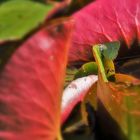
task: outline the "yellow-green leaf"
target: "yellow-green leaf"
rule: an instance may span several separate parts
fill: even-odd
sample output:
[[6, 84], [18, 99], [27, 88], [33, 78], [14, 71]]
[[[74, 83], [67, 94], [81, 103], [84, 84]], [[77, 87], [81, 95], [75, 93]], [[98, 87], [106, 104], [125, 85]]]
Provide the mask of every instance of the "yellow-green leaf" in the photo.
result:
[[0, 5], [0, 42], [6, 41], [9, 40], [21, 39], [22, 38], [28, 33], [32, 30], [40, 25], [45, 19], [48, 13], [53, 6], [51, 5], [46, 5], [39, 3], [27, 0], [14, 0], [10, 1], [4, 2]]

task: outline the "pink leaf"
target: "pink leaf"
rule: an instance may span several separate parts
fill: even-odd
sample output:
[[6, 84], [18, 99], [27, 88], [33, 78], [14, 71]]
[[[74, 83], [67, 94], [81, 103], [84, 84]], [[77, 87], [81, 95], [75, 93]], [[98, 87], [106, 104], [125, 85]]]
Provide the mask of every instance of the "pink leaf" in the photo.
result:
[[0, 76], [0, 139], [9, 140], [55, 140], [59, 134], [60, 124], [60, 111], [62, 91], [65, 70], [67, 59], [67, 55], [71, 33], [71, 29], [73, 22], [68, 20], [68, 22], [60, 22], [43, 28], [31, 37], [23, 44], [19, 48], [13, 55], [6, 65]]
[[133, 43], [137, 40], [140, 44], [140, 0], [96, 0], [87, 6], [76, 13], [72, 16], [74, 19], [76, 23], [75, 24], [75, 28], [73, 37], [72, 44], [69, 55], [69, 63], [73, 63], [77, 61], [89, 61], [89, 59], [91, 59], [93, 55], [92, 56], [91, 46], [94, 44], [102, 43], [107, 42], [114, 41], [118, 40], [126, 44], [121, 47], [121, 51], [122, 55], [126, 55], [125, 54]]

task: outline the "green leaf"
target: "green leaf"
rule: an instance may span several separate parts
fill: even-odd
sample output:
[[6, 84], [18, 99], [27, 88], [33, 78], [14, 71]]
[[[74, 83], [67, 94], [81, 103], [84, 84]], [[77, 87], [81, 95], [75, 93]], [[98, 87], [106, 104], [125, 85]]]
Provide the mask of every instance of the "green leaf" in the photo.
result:
[[[99, 71], [101, 74], [104, 82], [108, 82], [107, 75], [106, 77], [106, 72], [104, 66], [102, 58], [102, 56], [101, 47], [100, 49], [101, 45], [99, 44], [95, 45], [94, 45], [92, 49], [94, 57], [98, 66]], [[102, 46], [104, 46], [103, 44]]]
[[97, 75], [98, 73], [98, 67], [96, 63], [97, 62], [89, 62], [87, 63], [86, 63], [83, 65], [82, 66], [75, 75], [75, 79], [86, 76], [94, 74]]
[[99, 71], [101, 74], [104, 81], [104, 82], [108, 82], [108, 80], [113, 81], [115, 81], [115, 69], [114, 65], [113, 60], [117, 57], [120, 46], [120, 43], [117, 41], [113, 42], [111, 42], [103, 44], [98, 44], [93, 46], [93, 54], [97, 63], [99, 70]]
[[105, 43], [105, 44], [100, 46], [102, 51], [103, 56], [107, 59], [112, 60], [113, 60], [117, 57], [120, 46], [120, 42], [117, 41], [113, 42]]
[[78, 69], [76, 68], [67, 68], [66, 71], [65, 82], [64, 87], [66, 87], [69, 83], [70, 85], [70, 81], [71, 83], [74, 79], [76, 72], [77, 74]]
[[43, 5], [43, 4], [27, 0], [11, 0], [13, 1], [8, 1], [1, 4], [0, 7], [0, 41], [4, 41], [11, 40], [20, 39], [22, 38], [28, 33], [32, 30], [40, 25], [45, 19], [47, 15], [47, 13], [54, 7], [51, 5]]

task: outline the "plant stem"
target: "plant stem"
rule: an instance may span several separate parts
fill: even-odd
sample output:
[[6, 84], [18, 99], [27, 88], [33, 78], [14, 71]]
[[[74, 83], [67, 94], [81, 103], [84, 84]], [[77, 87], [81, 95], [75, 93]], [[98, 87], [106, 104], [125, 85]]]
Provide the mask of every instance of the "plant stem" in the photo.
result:
[[97, 63], [99, 72], [100, 72], [104, 81], [104, 82], [108, 82], [108, 80], [106, 76], [106, 74], [102, 60], [101, 56], [100, 47], [99, 45], [95, 45], [94, 47], [93, 45], [93, 54]]
[[57, 140], [63, 140], [61, 133], [59, 132], [57, 136]]

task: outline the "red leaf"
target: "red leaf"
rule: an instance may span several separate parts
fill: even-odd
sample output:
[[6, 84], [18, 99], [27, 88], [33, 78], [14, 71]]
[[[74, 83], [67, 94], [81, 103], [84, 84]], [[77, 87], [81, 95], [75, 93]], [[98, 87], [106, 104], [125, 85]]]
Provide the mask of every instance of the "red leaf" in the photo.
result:
[[67, 59], [68, 43], [70, 39], [72, 22], [71, 21], [67, 22], [61, 22], [58, 24], [54, 24], [43, 28], [30, 38], [14, 53], [12, 57], [8, 62], [0, 76], [0, 139], [9, 140], [54, 140], [59, 133], [60, 123], [60, 114], [61, 96], [63, 84], [65, 70], [66, 64]]
[[[128, 47], [129, 49], [136, 39], [140, 42], [140, 0], [95, 0], [97, 1], [93, 2], [78, 12], [73, 15], [73, 17], [76, 23], [75, 22], [75, 27], [72, 44], [69, 55], [69, 62], [72, 63], [78, 61], [88, 61], [92, 56], [91, 45], [101, 43], [119, 40], [125, 43]], [[124, 51], [125, 51], [129, 50], [125, 47], [125, 49], [123, 45], [122, 52], [124, 56]]]

